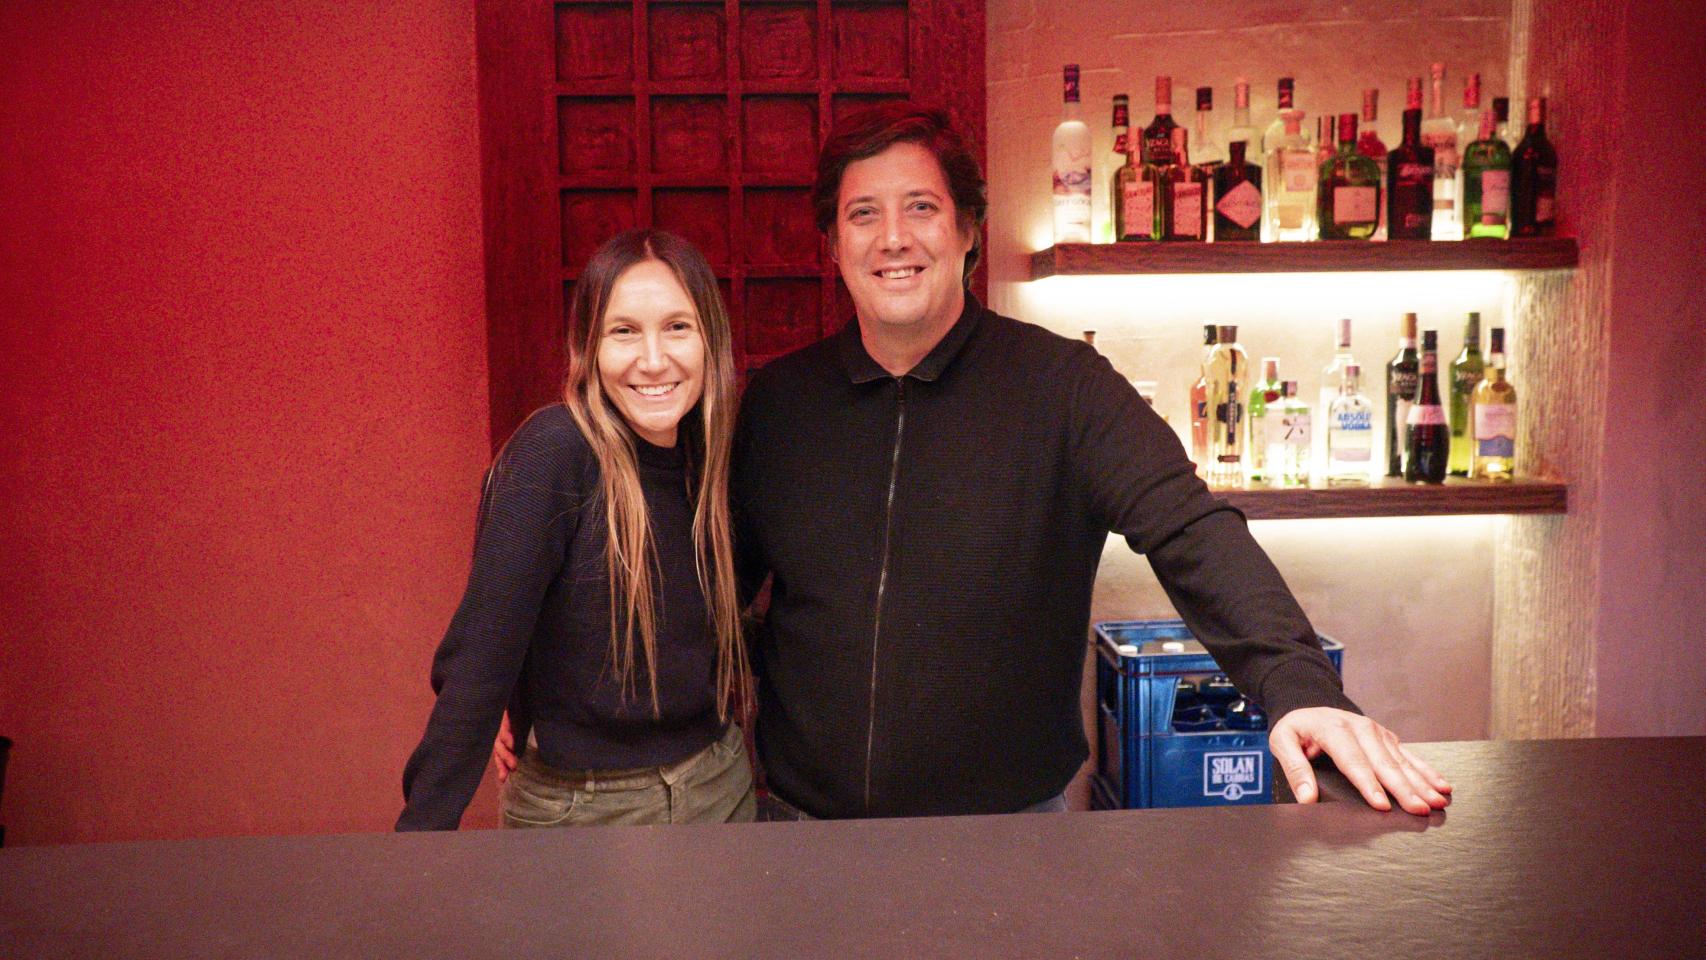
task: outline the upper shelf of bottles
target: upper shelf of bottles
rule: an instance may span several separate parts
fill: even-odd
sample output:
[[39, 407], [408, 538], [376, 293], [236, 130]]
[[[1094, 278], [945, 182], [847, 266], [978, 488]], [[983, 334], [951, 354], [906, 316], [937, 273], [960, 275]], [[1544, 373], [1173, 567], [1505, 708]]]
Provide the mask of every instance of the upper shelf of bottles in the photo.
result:
[[1412, 271], [1469, 270], [1547, 270], [1575, 268], [1578, 262], [1578, 247], [1574, 237], [1551, 237], [1501, 240], [1482, 239], [1462, 241], [1330, 241], [1283, 243], [1226, 242], [1220, 243], [1185, 243], [1134, 242], [1099, 244], [1060, 244], [1032, 254], [1031, 280], [1060, 275]]

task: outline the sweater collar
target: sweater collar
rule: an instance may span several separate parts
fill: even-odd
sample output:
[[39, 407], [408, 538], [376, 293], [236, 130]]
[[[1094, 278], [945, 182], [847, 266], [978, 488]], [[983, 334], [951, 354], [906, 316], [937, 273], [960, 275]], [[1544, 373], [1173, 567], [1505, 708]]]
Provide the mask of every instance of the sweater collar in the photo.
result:
[[679, 470], [685, 462], [685, 449], [686, 437], [682, 435], [685, 431], [678, 428], [678, 437], [675, 446], [667, 448], [657, 446], [644, 439], [630, 428], [629, 433], [633, 440], [637, 459], [642, 466], [671, 470]]
[[[932, 350], [905, 375], [926, 382], [937, 380], [962, 349], [973, 333], [985, 309], [968, 289], [961, 316]], [[861, 384], [894, 377], [872, 358], [863, 345], [858, 321], [856, 317], [846, 324], [837, 336], [836, 348], [852, 383]]]

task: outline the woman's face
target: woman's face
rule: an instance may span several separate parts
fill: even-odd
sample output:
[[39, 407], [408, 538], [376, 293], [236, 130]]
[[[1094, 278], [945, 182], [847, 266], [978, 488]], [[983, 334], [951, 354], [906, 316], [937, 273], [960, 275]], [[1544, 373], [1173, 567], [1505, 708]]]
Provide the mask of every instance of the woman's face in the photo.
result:
[[627, 268], [616, 280], [605, 310], [597, 354], [598, 375], [604, 392], [637, 435], [656, 446], [674, 447], [679, 422], [698, 402], [704, 390], [705, 342], [694, 303], [672, 270], [660, 260], [643, 260]]

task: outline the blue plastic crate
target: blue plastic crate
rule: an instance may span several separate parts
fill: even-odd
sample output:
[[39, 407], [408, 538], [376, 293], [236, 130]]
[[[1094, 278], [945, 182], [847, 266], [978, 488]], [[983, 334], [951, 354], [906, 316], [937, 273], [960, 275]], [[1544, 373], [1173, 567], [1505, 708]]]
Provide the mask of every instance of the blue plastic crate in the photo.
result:
[[[1244, 730], [1175, 730], [1175, 701], [1180, 679], [1220, 676], [1219, 666], [1179, 619], [1149, 621], [1114, 621], [1097, 624], [1098, 753], [1101, 800], [1123, 808], [1143, 808], [1266, 803], [1270, 801], [1274, 763], [1267, 747], [1267, 728]], [[1334, 667], [1342, 673], [1343, 646], [1322, 635], [1319, 639]]]

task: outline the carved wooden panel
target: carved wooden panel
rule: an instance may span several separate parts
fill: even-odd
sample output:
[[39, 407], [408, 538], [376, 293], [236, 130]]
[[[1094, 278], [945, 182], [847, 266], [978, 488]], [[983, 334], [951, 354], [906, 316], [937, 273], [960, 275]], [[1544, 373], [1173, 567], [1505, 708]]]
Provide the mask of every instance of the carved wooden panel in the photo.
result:
[[[588, 257], [613, 232], [649, 224], [681, 234], [702, 249], [716, 272], [735, 324], [740, 363], [747, 369], [836, 331], [849, 319], [852, 308], [813, 224], [809, 195], [820, 146], [837, 119], [880, 100], [906, 98], [946, 108], [984, 156], [984, 4], [978, 0], [477, 0], [493, 442], [499, 445], [527, 413], [557, 396], [564, 367], [565, 304]], [[984, 292], [981, 270], [973, 289]]]

